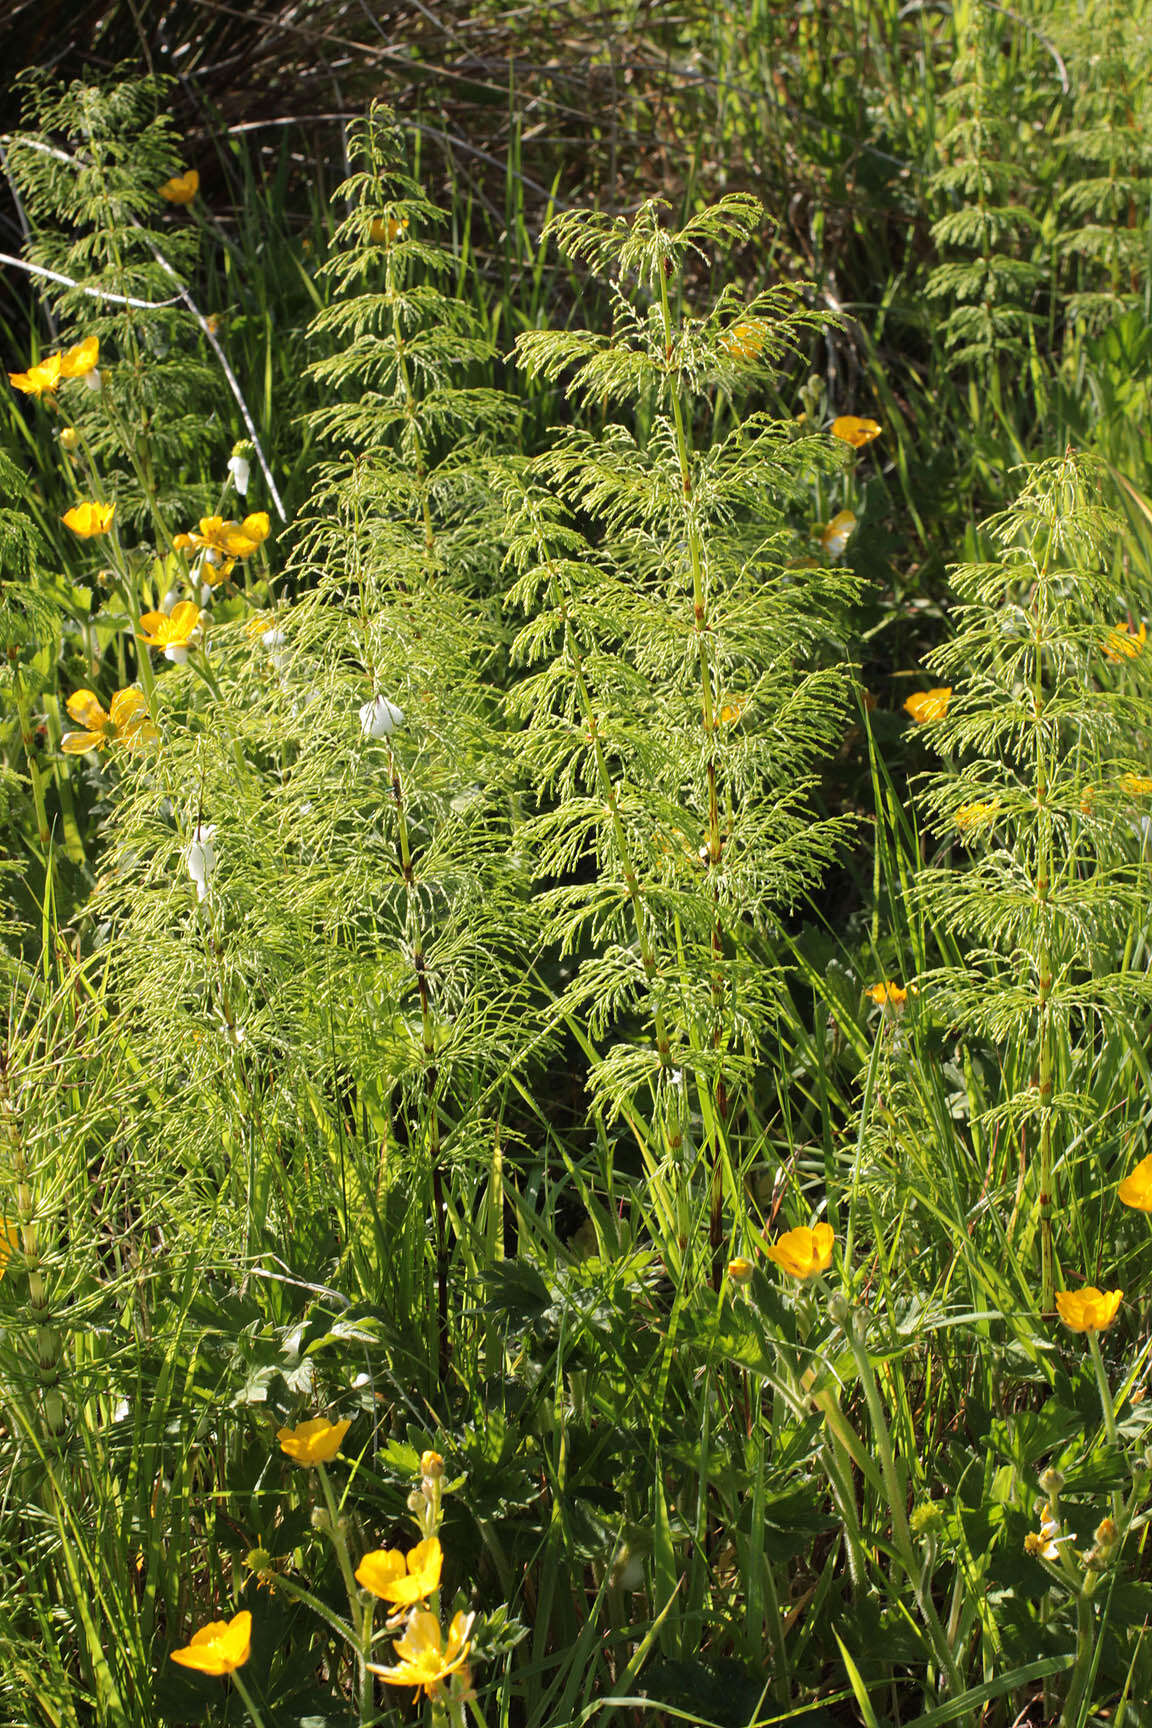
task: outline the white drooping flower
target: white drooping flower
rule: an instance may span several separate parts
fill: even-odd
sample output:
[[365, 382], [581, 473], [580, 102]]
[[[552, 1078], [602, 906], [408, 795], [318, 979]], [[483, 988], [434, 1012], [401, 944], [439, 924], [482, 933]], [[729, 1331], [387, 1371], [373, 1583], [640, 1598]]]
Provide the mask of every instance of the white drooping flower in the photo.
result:
[[267, 652], [272, 665], [278, 673], [284, 674], [289, 662], [289, 655], [285, 645], [287, 641], [286, 632], [281, 628], [274, 626], [263, 632], [261, 639], [262, 645]]
[[216, 865], [216, 857], [212, 841], [216, 831], [215, 824], [196, 824], [192, 839], [185, 851], [185, 860], [189, 876], [196, 883], [198, 898], [201, 902], [206, 898], [208, 890], [208, 880]]
[[102, 382], [100, 373], [98, 369], [94, 368], [84, 375], [84, 381], [87, 388], [91, 391], [96, 392], [100, 392], [102, 388]]
[[405, 717], [403, 711], [380, 693], [358, 710], [362, 731], [366, 738], [379, 739], [391, 736], [397, 727], [403, 725]]
[[229, 459], [228, 470], [237, 494], [242, 497], [246, 496], [249, 484], [250, 472], [250, 462], [245, 455], [236, 450]]

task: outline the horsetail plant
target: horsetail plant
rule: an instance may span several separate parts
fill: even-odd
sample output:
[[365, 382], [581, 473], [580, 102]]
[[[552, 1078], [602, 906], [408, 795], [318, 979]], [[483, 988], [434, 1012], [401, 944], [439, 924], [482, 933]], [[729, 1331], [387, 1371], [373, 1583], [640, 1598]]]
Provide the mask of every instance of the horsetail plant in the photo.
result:
[[[500, 623], [486, 597], [498, 574], [497, 516], [485, 493], [480, 443], [506, 436], [516, 417], [506, 398], [472, 384], [468, 370], [489, 354], [464, 308], [436, 286], [451, 262], [434, 237], [441, 216], [396, 164], [394, 132], [377, 114], [352, 138], [363, 167], [340, 191], [348, 209], [323, 276], [334, 297], [311, 331], [327, 355], [311, 371], [326, 400], [311, 418], [325, 449], [310, 500], [292, 530], [286, 582], [308, 590], [295, 604], [263, 584], [191, 660], [163, 677], [157, 768], [117, 810], [114, 893], [123, 996], [149, 1023], [157, 1065], [211, 1082], [226, 1119], [224, 1180], [238, 1196], [244, 1255], [256, 1254], [266, 1223], [301, 1206], [288, 1171], [305, 1161], [317, 1206], [306, 1234], [334, 1232], [367, 1292], [395, 1280], [394, 1311], [422, 1310], [422, 1269], [430, 1254], [436, 1295], [433, 1381], [446, 1388], [450, 1372], [449, 1281], [453, 1231], [468, 1239], [469, 1216], [449, 1213], [448, 1169], [458, 1163], [478, 1185], [489, 1172], [496, 1078], [516, 1054], [512, 1028], [521, 997], [511, 961], [524, 900], [507, 824], [504, 753], [484, 675], [499, 654]], [[193, 1167], [219, 1172], [221, 1126], [201, 1113]], [[130, 861], [144, 855], [170, 886], [145, 907]], [[396, 1254], [396, 1229], [410, 1233], [410, 1253]]]
[[[918, 902], [938, 929], [969, 944], [966, 965], [937, 967], [919, 979], [920, 1000], [961, 1028], [965, 1040], [1000, 1052], [1006, 1090], [985, 1112], [981, 1131], [1019, 1134], [1027, 1148], [1028, 1194], [1040, 1232], [1040, 1311], [1053, 1314], [1060, 1246], [1054, 1222], [1054, 1181], [1073, 1145], [1126, 1101], [1073, 1087], [1070, 1051], [1124, 1030], [1127, 1015], [1151, 994], [1146, 974], [1133, 965], [1131, 931], [1142, 927], [1147, 878], [1147, 810], [1152, 784], [1139, 750], [1152, 718], [1144, 683], [1143, 634], [1131, 622], [1111, 548], [1117, 524], [1100, 500], [1100, 470], [1091, 460], [1070, 454], [1032, 469], [1016, 503], [983, 526], [994, 555], [956, 568], [951, 581], [960, 598], [954, 635], [928, 658], [930, 673], [950, 681], [946, 713], [930, 722], [930, 740], [948, 764], [928, 777], [922, 798], [938, 837], [967, 850], [967, 868], [935, 864], [921, 871], [914, 886]], [[1066, 1171], [1065, 1238], [1075, 1229], [1075, 1183]]]
[[[712, 1281], [719, 1290], [725, 1262], [724, 1196], [742, 1205], [737, 1155], [743, 1104], [772, 1020], [774, 944], [778, 915], [817, 880], [845, 829], [815, 812], [812, 770], [840, 726], [848, 676], [836, 648], [841, 610], [854, 588], [849, 574], [809, 568], [791, 519], [807, 496], [805, 477], [842, 459], [835, 445], [757, 411], [737, 419], [725, 436], [711, 436], [717, 404], [771, 377], [820, 324], [784, 286], [744, 303], [730, 290], [700, 314], [684, 305], [685, 275], [725, 247], [755, 240], [762, 214], [755, 199], [733, 195], [693, 217], [678, 233], [663, 227], [658, 201], [647, 203], [629, 223], [590, 212], [560, 215], [548, 229], [567, 258], [610, 277], [613, 329], [527, 332], [517, 341], [521, 367], [530, 379], [563, 380], [569, 400], [605, 416], [600, 435], [572, 430], [507, 481], [509, 561], [517, 578], [508, 600], [528, 616], [512, 650], [525, 675], [510, 691], [535, 808], [523, 832], [546, 890], [540, 902], [544, 940], [580, 961], [555, 1005], [558, 1020], [584, 1020], [593, 1039], [614, 1040], [592, 1066], [592, 1096], [610, 1114], [651, 1116], [669, 1170], [693, 1171], [692, 1092], [698, 1102]], [[691, 1182], [669, 1204], [665, 1222], [675, 1261], [691, 1260]]]

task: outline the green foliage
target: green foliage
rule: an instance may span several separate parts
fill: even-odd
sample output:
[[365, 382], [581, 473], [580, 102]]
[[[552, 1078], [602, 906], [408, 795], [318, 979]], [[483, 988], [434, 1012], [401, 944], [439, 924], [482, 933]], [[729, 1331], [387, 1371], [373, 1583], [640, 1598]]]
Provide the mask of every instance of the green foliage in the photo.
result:
[[[2, 435], [0, 792], [10, 1013], [0, 1040], [0, 1564], [0, 1715], [23, 1724], [396, 1721], [426, 1708], [371, 1678], [400, 1632], [351, 1575], [364, 1555], [440, 1531], [445, 1564], [434, 1613], [467, 1615], [480, 1719], [548, 1728], [634, 1706], [719, 1725], [800, 1721], [1139, 1722], [1149, 1688], [1144, 1310], [1152, 1256], [1145, 1219], [1115, 1194], [1142, 1140], [1147, 1092], [1147, 543], [1142, 125], [1148, 69], [1139, 23], [1103, 0], [1077, 16], [843, 4], [813, 11], [604, 16], [612, 126], [524, 125], [513, 79], [506, 185], [459, 173], [444, 199], [426, 125], [417, 173], [403, 124], [378, 107], [325, 157], [289, 126], [269, 146], [248, 62], [244, 130], [180, 139], [183, 80], [29, 85], [27, 128], [4, 147], [41, 276], [53, 348], [99, 334], [102, 386], [11, 395]], [[231, 1677], [191, 1674], [168, 1659], [199, 1626], [251, 1611], [252, 1655]], [[1106, 1336], [1057, 1326], [1055, 1291], [1091, 1282], [1126, 1293]], [[452, 13], [453, 42], [537, 47], [537, 14]], [[349, 1426], [324, 1475], [285, 1457], [278, 1432], [323, 1414]], [[385, 57], [427, 90], [435, 61], [399, 16]], [[116, 503], [115, 531], [83, 540], [57, 524], [76, 497]], [[921, 675], [952, 690], [944, 718], [905, 725], [899, 706]], [[627, 212], [579, 208], [579, 186], [629, 177]], [[93, 716], [85, 691], [138, 704], [138, 733]], [[858, 451], [821, 430], [853, 410], [881, 427]], [[164, 179], [195, 163], [202, 190], [186, 208], [161, 204]], [[464, 1677], [444, 1685], [433, 1719], [463, 1714]], [[572, 92], [553, 63], [533, 101]], [[181, 603], [196, 629], [160, 652]], [[478, 63], [450, 89], [494, 92]], [[11, 369], [42, 352], [20, 331]]]

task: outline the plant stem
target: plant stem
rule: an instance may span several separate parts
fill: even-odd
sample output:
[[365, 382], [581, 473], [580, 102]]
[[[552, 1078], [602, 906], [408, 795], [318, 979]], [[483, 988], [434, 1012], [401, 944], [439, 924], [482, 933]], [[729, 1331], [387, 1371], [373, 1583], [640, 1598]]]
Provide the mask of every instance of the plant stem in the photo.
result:
[[362, 1603], [361, 1594], [352, 1569], [345, 1528], [325, 1466], [321, 1463], [316, 1465], [329, 1516], [332, 1539], [344, 1581], [350, 1608], [350, 1622], [355, 1631], [360, 1722], [367, 1722], [372, 1712], [372, 1697], [373, 1679], [367, 1669], [373, 1612], [373, 1607]]
[[905, 1509], [906, 1490], [897, 1471], [889, 1427], [865, 1340], [858, 1329], [857, 1313], [848, 1314], [844, 1329], [855, 1360], [872, 1422], [873, 1442], [879, 1460], [892, 1514], [894, 1542], [904, 1571], [915, 1592], [930, 1640], [953, 1697], [959, 1697], [964, 1691], [964, 1683], [928, 1590], [921, 1587], [920, 1572]]
[[256, 1728], [265, 1728], [263, 1718], [238, 1669], [232, 1671], [231, 1678], [243, 1702], [251, 1720]]

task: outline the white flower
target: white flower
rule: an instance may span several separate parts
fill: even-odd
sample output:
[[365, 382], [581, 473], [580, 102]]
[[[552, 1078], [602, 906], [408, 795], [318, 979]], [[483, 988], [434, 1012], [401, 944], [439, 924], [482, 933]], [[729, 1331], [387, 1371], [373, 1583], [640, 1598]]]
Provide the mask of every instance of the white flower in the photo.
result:
[[228, 470], [237, 494], [243, 498], [246, 494], [248, 489], [250, 474], [250, 463], [244, 455], [234, 453], [228, 461]]
[[270, 662], [277, 673], [283, 675], [289, 663], [289, 655], [285, 646], [287, 639], [286, 632], [281, 628], [274, 626], [262, 633], [261, 642], [268, 654]]
[[159, 608], [164, 615], [170, 616], [179, 599], [179, 590], [173, 586], [164, 595]]
[[102, 383], [99, 371], [95, 367], [92, 370], [84, 374], [84, 381], [88, 389], [95, 392], [99, 392], [102, 388]]
[[405, 717], [403, 711], [381, 694], [363, 705], [359, 710], [362, 732], [366, 738], [379, 739], [391, 736], [397, 726], [403, 725]]
[[216, 856], [212, 842], [216, 829], [214, 824], [197, 824], [191, 841], [185, 851], [185, 860], [189, 876], [196, 883], [198, 898], [201, 902], [206, 898], [208, 890], [208, 879], [216, 866]]
[[165, 658], [174, 664], [185, 664], [188, 659], [188, 650], [186, 646], [173, 644], [164, 648]]

